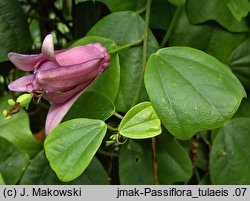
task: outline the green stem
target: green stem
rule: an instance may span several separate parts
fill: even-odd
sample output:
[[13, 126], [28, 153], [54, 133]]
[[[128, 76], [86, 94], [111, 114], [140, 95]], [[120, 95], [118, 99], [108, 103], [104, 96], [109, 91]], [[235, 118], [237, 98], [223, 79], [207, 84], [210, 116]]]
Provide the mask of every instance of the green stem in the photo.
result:
[[134, 106], [137, 102], [138, 101], [141, 90], [143, 83], [144, 77], [144, 73], [146, 68], [147, 58], [147, 45], [148, 39], [149, 27], [149, 23], [151, 7], [152, 0], [148, 0], [147, 3], [146, 7], [145, 24], [144, 28], [143, 43], [142, 60], [142, 68], [140, 74], [138, 83], [135, 94], [134, 98], [132, 102], [132, 106]]
[[174, 16], [166, 33], [161, 43], [160, 48], [166, 47], [165, 46], [166, 44], [169, 39], [169, 38], [171, 35], [176, 24], [178, 18], [180, 14], [180, 12], [182, 8], [183, 7], [178, 7], [175, 12]]
[[110, 50], [109, 53], [110, 54], [112, 54], [117, 53], [117, 52], [130, 47], [137, 46], [141, 44], [142, 44], [143, 40], [144, 39], [140, 39], [140, 40], [135, 41], [127, 44], [123, 46], [119, 47], [115, 49]]
[[106, 124], [108, 129], [112, 131], [116, 131], [114, 132], [118, 131], [118, 128], [115, 128], [107, 124]]
[[120, 119], [123, 119], [123, 116], [119, 114], [116, 112], [115, 111], [113, 115]]

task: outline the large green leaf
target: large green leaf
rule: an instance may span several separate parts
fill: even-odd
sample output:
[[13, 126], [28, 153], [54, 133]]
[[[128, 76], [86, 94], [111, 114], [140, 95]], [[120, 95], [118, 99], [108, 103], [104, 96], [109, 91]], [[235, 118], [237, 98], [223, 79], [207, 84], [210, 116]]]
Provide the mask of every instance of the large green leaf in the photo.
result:
[[250, 154], [250, 148], [249, 144], [250, 140], [250, 126], [250, 118], [237, 118], [229, 121], [222, 127], [219, 130], [213, 142], [212, 147], [210, 158], [210, 171], [212, 183], [217, 185], [222, 184], [226, 185], [235, 184], [241, 185], [246, 184], [250, 185], [250, 171], [249, 173], [250, 165], [250, 160], [249, 162]]
[[46, 155], [49, 161], [52, 168], [56, 173], [59, 179], [65, 182], [70, 181], [80, 176], [87, 167], [91, 161], [95, 154], [101, 144], [106, 132], [107, 126], [103, 121], [99, 120], [79, 118], [68, 121], [61, 124], [51, 132], [46, 139], [44, 144], [45, 150]]
[[4, 138], [0, 137], [0, 172], [2, 176], [5, 183], [8, 184], [16, 184], [19, 179], [22, 175], [29, 161], [29, 157], [28, 154], [23, 151], [19, 149]]
[[249, 0], [226, 0], [227, 5], [229, 8], [234, 17], [239, 21], [244, 17], [246, 17], [248, 13], [250, 10], [250, 4]]
[[158, 175], [159, 183], [167, 185], [171, 184], [175, 184], [177, 182], [185, 182], [189, 180], [191, 178], [192, 174], [192, 163], [190, 159], [188, 154], [176, 140], [175, 138], [170, 136], [167, 134], [163, 133], [163, 134], [156, 138], [157, 139], [156, 146], [156, 150], [157, 150], [156, 154], [158, 165]]
[[[114, 102], [118, 92], [120, 80], [120, 69], [119, 58], [117, 54], [112, 54], [111, 57], [110, 64], [107, 70], [100, 75], [98, 77], [90, 87], [88, 90], [95, 90], [100, 92], [107, 96], [113, 102]], [[112, 40], [109, 39], [96, 36], [88, 36], [73, 42], [69, 47], [73, 47], [81, 45], [85, 45], [89, 43], [98, 42], [99, 42], [104, 46], [106, 47], [108, 51], [109, 51], [116, 48], [117, 47], [116, 43]]]
[[[146, 0], [118, 0], [120, 1], [114, 0], [94, 0], [96, 1], [104, 3], [109, 9], [112, 12], [123, 11], [130, 10], [134, 10], [134, 11], [142, 9], [146, 3]], [[90, 0], [76, 0], [76, 2], [81, 2], [88, 1]]]
[[64, 121], [69, 120], [75, 118], [82, 118], [80, 117], [95, 119], [105, 120], [111, 116], [115, 111], [115, 109], [113, 103], [105, 96], [98, 92], [94, 91], [87, 91], [81, 95], [76, 101], [66, 114], [64, 118]]
[[153, 167], [152, 156], [151, 143], [148, 141], [129, 140], [129, 142], [122, 146], [119, 157], [119, 175], [120, 183], [123, 185], [129, 185], [133, 184], [140, 185], [146, 184], [148, 185], [153, 184]]
[[[205, 24], [195, 25], [191, 24], [186, 14], [185, 9], [183, 9], [178, 19], [172, 35], [170, 41], [170, 46], [187, 46], [202, 50], [220, 60], [221, 62], [226, 63], [228, 62], [228, 59], [236, 47], [244, 41], [247, 37], [247, 33], [232, 33], [220, 27], [209, 24]], [[199, 40], [196, 39], [199, 38]]]
[[210, 20], [214, 20], [220, 24], [222, 26], [232, 32], [247, 32], [248, 28], [246, 23], [244, 19], [243, 18], [240, 22], [236, 20], [230, 11], [225, 1], [223, 0], [189, 0], [186, 7], [187, 13], [189, 18], [192, 23], [196, 24], [205, 22]]
[[151, 56], [148, 62], [145, 74], [145, 83], [150, 99], [155, 110], [164, 125], [172, 134], [181, 139], [189, 139], [198, 131], [216, 128], [220, 126], [233, 116], [237, 110], [243, 97], [246, 96], [244, 89], [239, 81], [228, 68], [213, 57], [201, 51], [187, 47], [172, 47], [162, 49]]
[[[143, 37], [144, 29], [144, 22], [142, 18], [137, 14], [128, 10], [127, 12], [119, 12], [111, 14], [105, 17], [96, 24], [88, 33], [88, 35], [93, 35], [100, 36], [114, 40], [117, 44], [121, 45], [137, 41]], [[139, 77], [142, 69], [141, 65], [142, 51], [142, 46], [130, 48], [119, 52], [120, 66], [121, 67], [120, 72], [120, 83], [119, 90], [115, 104], [117, 111], [124, 112], [128, 111], [132, 105], [133, 101], [137, 88]], [[156, 40], [151, 32], [149, 32], [147, 54], [148, 56], [158, 48], [158, 45]], [[147, 100], [147, 96], [145, 90], [141, 90], [139, 101]]]
[[94, 157], [93, 159], [83, 174], [82, 174], [76, 179], [70, 182], [63, 182], [58, 179], [55, 173], [51, 168], [47, 159], [46, 159], [44, 151], [41, 151], [31, 162], [24, 174], [20, 182], [21, 185], [53, 185], [60, 184], [58, 185], [67, 184], [72, 184], [77, 185], [82, 184], [80, 185], [86, 184], [90, 185], [91, 184], [97, 184], [99, 185], [108, 184], [108, 177], [101, 163]]
[[0, 3], [0, 9], [1, 7], [0, 16], [0, 62], [6, 60], [7, 60], [7, 55], [10, 51], [23, 52], [31, 49], [31, 40], [29, 32], [28, 24], [22, 9], [17, 0], [1, 0]]
[[245, 86], [249, 88], [250, 80], [250, 38], [249, 38], [246, 40], [235, 49], [232, 53], [229, 59], [229, 64], [232, 69], [232, 70], [236, 75], [243, 83]]
[[150, 138], [160, 134], [161, 132], [161, 123], [150, 102], [143, 102], [131, 108], [126, 114], [122, 120], [120, 124], [118, 129], [120, 134], [126, 137], [134, 139], [139, 139]]
[[[30, 130], [29, 123], [29, 118], [27, 114], [23, 109], [19, 113], [12, 116], [11, 119], [6, 120], [1, 114], [0, 117], [0, 136], [6, 139], [15, 145], [19, 148], [27, 152], [32, 157], [36, 154], [41, 150], [42, 146], [40, 142], [34, 138]], [[9, 106], [7, 101], [10, 97], [11, 96], [7, 95], [2, 98], [0, 98], [0, 109], [1, 113], [4, 109], [11, 107]]]

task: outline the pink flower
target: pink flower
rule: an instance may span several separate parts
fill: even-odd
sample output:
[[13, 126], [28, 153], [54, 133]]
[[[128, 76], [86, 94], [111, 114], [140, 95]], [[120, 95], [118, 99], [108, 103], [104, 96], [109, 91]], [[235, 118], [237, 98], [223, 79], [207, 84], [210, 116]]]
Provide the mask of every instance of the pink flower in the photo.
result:
[[106, 48], [99, 43], [94, 43], [83, 46], [78, 46], [73, 48], [62, 50], [54, 51], [53, 37], [50, 33], [44, 40], [42, 46], [42, 53], [38, 54], [28, 55], [19, 54], [11, 52], [8, 56], [12, 63], [18, 68], [24, 71], [33, 71], [33, 73], [27, 76], [22, 77], [9, 84], [9, 89], [13, 91], [28, 92], [35, 96], [41, 96], [52, 102], [46, 119], [45, 132], [48, 133], [56, 126], [60, 123], [64, 116], [75, 101], [89, 86], [96, 78], [101, 73], [109, 66], [110, 55], [107, 52]]

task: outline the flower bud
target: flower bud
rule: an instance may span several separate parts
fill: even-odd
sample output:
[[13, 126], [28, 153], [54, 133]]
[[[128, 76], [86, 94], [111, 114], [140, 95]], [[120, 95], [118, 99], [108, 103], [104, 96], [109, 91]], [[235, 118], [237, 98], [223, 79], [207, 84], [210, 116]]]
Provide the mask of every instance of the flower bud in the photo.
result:
[[16, 102], [12, 99], [9, 99], [8, 102], [9, 105], [11, 106], [15, 105]]
[[16, 102], [19, 103], [20, 103], [20, 107], [24, 107], [27, 108], [32, 99], [32, 95], [30, 94], [25, 93], [27, 94], [23, 94], [17, 98]]

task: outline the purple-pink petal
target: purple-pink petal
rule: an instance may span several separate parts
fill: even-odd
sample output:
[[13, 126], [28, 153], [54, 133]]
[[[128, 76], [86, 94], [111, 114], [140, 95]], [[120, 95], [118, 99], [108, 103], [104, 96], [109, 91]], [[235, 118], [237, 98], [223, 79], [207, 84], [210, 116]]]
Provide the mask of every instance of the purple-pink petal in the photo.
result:
[[34, 78], [34, 76], [32, 73], [31, 75], [25, 76], [18, 79], [14, 81], [8, 85], [9, 90], [14, 91], [23, 92], [27, 92], [27, 91], [31, 92], [32, 89], [29, 87], [32, 87], [32, 83]]
[[92, 43], [94, 44], [90, 44], [83, 46], [79, 46], [72, 48], [64, 50], [57, 51], [55, 52], [55, 56], [57, 61], [61, 66], [65, 66], [78, 64], [87, 62], [88, 61], [98, 59], [102, 59], [108, 56], [107, 53], [106, 48], [102, 47], [103, 46], [99, 43]]
[[59, 91], [73, 87], [84, 82], [92, 79], [99, 75], [102, 71], [99, 67], [103, 63], [99, 60], [92, 60], [81, 64], [64, 67], [55, 68], [48, 70], [44, 70], [40, 71], [40, 69], [36, 74], [36, 80], [38, 84], [48, 92], [53, 91]]
[[43, 61], [43, 56], [40, 54], [27, 55], [23, 54], [13, 53], [15, 52], [10, 52], [8, 55], [8, 56], [10, 60], [15, 66], [21, 70], [26, 71], [34, 71], [37, 67], [39, 64], [42, 59]]
[[47, 59], [51, 61], [56, 62], [54, 49], [53, 36], [54, 35], [50, 34], [46, 36], [42, 44], [42, 53]]

